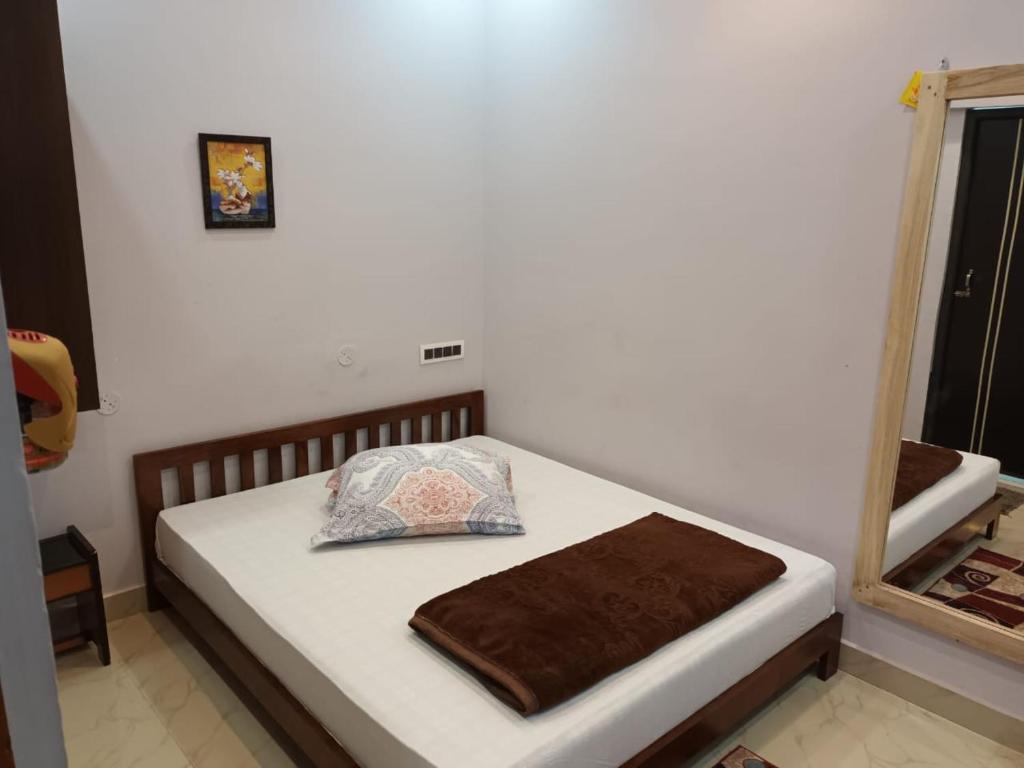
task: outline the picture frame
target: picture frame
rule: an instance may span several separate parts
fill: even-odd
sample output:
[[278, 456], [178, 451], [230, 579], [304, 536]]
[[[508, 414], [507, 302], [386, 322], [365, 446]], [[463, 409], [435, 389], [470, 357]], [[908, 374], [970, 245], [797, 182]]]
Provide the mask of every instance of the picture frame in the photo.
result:
[[205, 229], [275, 228], [275, 212], [272, 167], [271, 139], [267, 137], [223, 134], [198, 133], [198, 142]]

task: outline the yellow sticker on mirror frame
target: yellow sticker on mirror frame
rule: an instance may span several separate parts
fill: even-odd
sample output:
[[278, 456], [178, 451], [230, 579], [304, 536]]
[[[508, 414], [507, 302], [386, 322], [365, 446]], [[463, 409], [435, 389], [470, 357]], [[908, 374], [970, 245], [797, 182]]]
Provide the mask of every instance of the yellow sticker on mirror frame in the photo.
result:
[[918, 106], [919, 92], [922, 76], [922, 71], [916, 70], [907, 85], [903, 91], [899, 101], [906, 106], [916, 109]]

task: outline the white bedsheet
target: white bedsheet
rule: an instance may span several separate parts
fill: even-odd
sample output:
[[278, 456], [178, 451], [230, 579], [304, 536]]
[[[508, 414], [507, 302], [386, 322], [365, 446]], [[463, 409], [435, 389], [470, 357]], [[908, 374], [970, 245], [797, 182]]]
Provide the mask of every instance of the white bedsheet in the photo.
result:
[[[611, 766], [620, 764], [834, 612], [835, 570], [819, 558], [712, 520], [490, 438], [472, 436], [467, 442], [510, 457], [517, 500], [528, 533], [515, 537], [455, 536], [402, 539], [310, 550], [307, 541], [322, 523], [325, 473], [165, 510], [157, 522], [159, 556], [315, 715], [362, 765], [369, 767]], [[495, 699], [481, 685], [413, 633], [406, 623], [421, 602], [484, 575], [515, 565], [631, 521], [654, 510], [716, 531], [783, 558], [788, 571], [777, 581], [732, 610], [560, 706], [525, 719]]]
[[886, 573], [944, 532], [996, 493], [1001, 462], [993, 458], [961, 451], [964, 460], [959, 467], [941, 480], [891, 513], [882, 573]]

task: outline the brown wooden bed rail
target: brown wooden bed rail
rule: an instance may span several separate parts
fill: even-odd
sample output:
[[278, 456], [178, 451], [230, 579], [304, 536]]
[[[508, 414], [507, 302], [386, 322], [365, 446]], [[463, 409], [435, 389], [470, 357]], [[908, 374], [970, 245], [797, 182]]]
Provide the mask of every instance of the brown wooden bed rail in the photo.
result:
[[[196, 487], [197, 469], [209, 478], [209, 495], [215, 497], [336, 467], [360, 450], [388, 445], [444, 441], [484, 433], [484, 391], [476, 390], [468, 392], [200, 442], [137, 454], [133, 457], [135, 482], [149, 608], [154, 610], [164, 605], [163, 596], [154, 588], [155, 538], [157, 516], [165, 507], [163, 475], [167, 469], [177, 473], [178, 503], [197, 501]], [[266, 452], [266, 482], [258, 483], [257, 455]], [[239, 481], [229, 486], [226, 466], [237, 458]], [[294, 472], [286, 473], [283, 457], [286, 451], [294, 456]]]

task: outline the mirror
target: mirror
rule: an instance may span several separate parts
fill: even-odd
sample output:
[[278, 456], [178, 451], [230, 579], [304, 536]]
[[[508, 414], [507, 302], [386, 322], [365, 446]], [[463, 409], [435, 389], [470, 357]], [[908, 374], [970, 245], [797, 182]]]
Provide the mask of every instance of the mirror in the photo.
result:
[[952, 102], [947, 113], [905, 403], [892, 513], [889, 519], [882, 570], [884, 581], [1024, 633], [1024, 438], [1024, 237], [1021, 213], [1024, 101], [1011, 105]]
[[932, 73], [923, 78], [902, 219], [900, 244], [879, 397], [855, 589], [857, 599], [1002, 656], [1024, 663], [1024, 438], [1024, 287], [1024, 66]]

